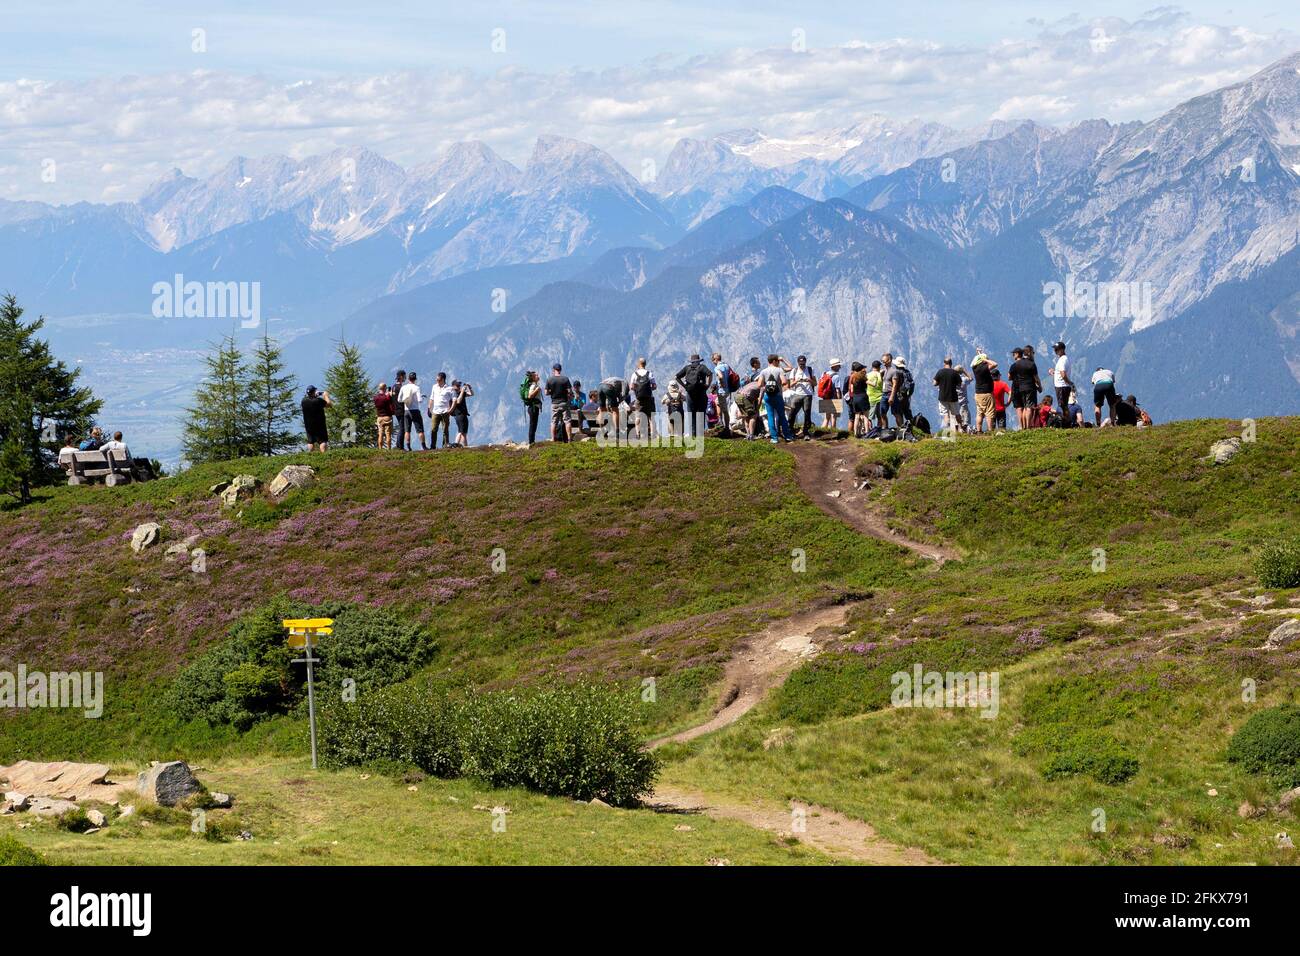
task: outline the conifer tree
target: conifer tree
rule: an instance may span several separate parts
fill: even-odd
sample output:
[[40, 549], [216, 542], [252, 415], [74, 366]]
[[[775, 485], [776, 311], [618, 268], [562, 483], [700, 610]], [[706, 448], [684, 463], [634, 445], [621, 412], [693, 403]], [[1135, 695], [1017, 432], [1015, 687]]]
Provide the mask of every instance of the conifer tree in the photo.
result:
[[86, 433], [101, 405], [88, 388], [77, 386], [80, 369], [70, 370], [52, 355], [48, 343], [35, 337], [45, 322], [42, 317], [28, 325], [22, 322], [23, 311], [12, 294], [0, 298], [0, 490], [25, 502], [31, 501], [31, 488], [53, 482], [58, 475], [57, 452], [62, 437]]
[[326, 410], [327, 422], [331, 444], [373, 446], [377, 437], [371, 384], [363, 366], [360, 349], [341, 340], [337, 345], [338, 360], [325, 371], [325, 387], [333, 404]]
[[204, 360], [207, 367], [205, 378], [195, 394], [193, 407], [187, 410], [187, 417], [183, 427], [182, 447], [185, 458], [192, 463], [226, 460], [260, 454], [257, 423], [248, 404], [250, 385], [250, 371], [241, 354], [233, 336], [227, 336], [213, 346], [211, 353]]
[[296, 381], [292, 373], [286, 372], [280, 347], [265, 333], [254, 351], [252, 364], [249, 371], [247, 405], [255, 424], [257, 453], [270, 456], [297, 447], [302, 441], [301, 429], [297, 427], [299, 411], [295, 398]]

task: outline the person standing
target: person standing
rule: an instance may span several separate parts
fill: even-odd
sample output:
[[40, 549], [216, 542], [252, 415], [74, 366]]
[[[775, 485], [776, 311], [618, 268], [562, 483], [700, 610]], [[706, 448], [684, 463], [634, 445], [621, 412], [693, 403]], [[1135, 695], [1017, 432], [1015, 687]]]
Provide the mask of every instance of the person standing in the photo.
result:
[[736, 391], [736, 399], [737, 409], [744, 424], [746, 433], [745, 439], [750, 441], [755, 440], [759, 415], [759, 406], [763, 385], [761, 380], [757, 378], [751, 378]]
[[1053, 347], [1056, 358], [1053, 370], [1053, 382], [1057, 398], [1056, 403], [1057, 407], [1063, 410], [1068, 407], [1070, 393], [1074, 388], [1074, 383], [1071, 376], [1071, 365], [1066, 352], [1066, 344], [1062, 341], [1058, 341]]
[[815, 382], [813, 374], [807, 363], [806, 355], [798, 355], [795, 366], [787, 375], [787, 380], [792, 396], [792, 401], [787, 413], [792, 432], [801, 412], [803, 416], [802, 438], [806, 441], [812, 440], [811, 430], [812, 426], [813, 400], [815, 389]]
[[[640, 357], [637, 362], [637, 368], [629, 378], [629, 390], [636, 403], [636, 432], [638, 440], [648, 441], [653, 437], [656, 409], [654, 395], [657, 384], [653, 375], [648, 371], [646, 357]], [[645, 435], [641, 434], [643, 425], [645, 426]]]
[[527, 370], [524, 391], [524, 402], [528, 419], [528, 446], [536, 444], [536, 433], [542, 405], [542, 387], [539, 374], [536, 370]]
[[993, 382], [994, 413], [993, 424], [993, 429], [1007, 430], [1007, 411], [1008, 403], [1011, 397], [1011, 390], [1007, 383], [1002, 380], [1000, 370], [996, 369], [992, 372]]
[[475, 394], [471, 384], [458, 381], [452, 381], [452, 388], [456, 394], [451, 405], [451, 416], [457, 426], [456, 447], [468, 447], [469, 413], [467, 400]]
[[390, 447], [392, 438], [393, 422], [396, 406], [395, 398], [389, 391], [386, 383], [381, 382], [377, 393], [373, 399], [376, 411], [377, 448], [386, 449]]
[[720, 353], [715, 352], [710, 356], [714, 366], [714, 392], [717, 398], [718, 420], [721, 427], [721, 433], [725, 438], [731, 435], [731, 424], [730, 405], [734, 389], [739, 387], [740, 382], [739, 377], [732, 369], [729, 364], [723, 361]]
[[400, 400], [400, 395], [407, 379], [407, 373], [402, 369], [398, 369], [395, 374], [395, 380], [392, 390], [395, 410], [393, 420], [393, 425], [396, 431], [396, 449], [403, 450], [406, 446], [406, 408]]
[[976, 423], [974, 430], [977, 433], [983, 433], [985, 423], [987, 422], [990, 434], [994, 429], [994, 388], [993, 373], [998, 367], [997, 363], [987, 356], [981, 347], [972, 361], [972, 369], [975, 386]]
[[328, 432], [326, 420], [325, 409], [333, 404], [328, 392], [318, 392], [316, 386], [310, 385], [301, 403], [304, 426], [308, 444], [308, 451], [319, 450], [323, 452], [328, 450]]
[[783, 394], [783, 374], [792, 371], [792, 367], [778, 354], [769, 354], [767, 367], [763, 368], [759, 374], [762, 385], [762, 394], [767, 417], [769, 441], [775, 445], [782, 437], [788, 442], [793, 442], [795, 438], [790, 424], [786, 417]]
[[702, 362], [699, 353], [691, 355], [689, 362], [676, 374], [675, 379], [681, 386], [686, 398], [686, 411], [690, 420], [690, 433], [693, 438], [707, 421], [708, 391], [713, 379], [713, 373]]
[[561, 364], [557, 362], [553, 365], [552, 372], [545, 385], [545, 392], [551, 403], [550, 439], [554, 442], [568, 440], [566, 419], [573, 388], [571, 381], [563, 372]]
[[865, 434], [869, 433], [873, 426], [878, 429], [884, 429], [887, 424], [887, 412], [884, 397], [884, 385], [883, 364], [881, 360], [874, 360], [869, 371], [865, 371], [865, 385], [868, 408]]
[[431, 446], [435, 451], [438, 447], [438, 433], [441, 428], [443, 436], [443, 448], [447, 447], [451, 444], [449, 434], [452, 403], [455, 397], [455, 390], [446, 384], [446, 372], [438, 372], [435, 383], [428, 397], [428, 410], [431, 426], [430, 435]]
[[[840, 379], [841, 363], [839, 359], [832, 359], [827, 370], [819, 380], [817, 388], [819, 410], [823, 417], [822, 427], [838, 431], [838, 419], [844, 404], [844, 393]], [[852, 430], [852, 412], [850, 412], [850, 430]]]
[[864, 437], [869, 431], [868, 421], [872, 405], [869, 386], [870, 376], [861, 362], [854, 361], [851, 364], [844, 391], [845, 400], [849, 408], [849, 423], [850, 433], [856, 437]]
[[1103, 404], [1107, 405], [1110, 422], [1112, 426], [1116, 424], [1116, 406], [1118, 401], [1114, 373], [1109, 369], [1102, 367], [1098, 367], [1092, 376], [1095, 422], [1099, 428], [1101, 424]]
[[938, 391], [938, 401], [943, 419], [943, 427], [953, 435], [960, 431], [961, 420], [958, 395], [962, 382], [962, 376], [953, 368], [953, 358], [946, 357], [942, 368], [935, 374], [933, 382]]
[[1036, 364], [1023, 348], [1018, 348], [1012, 351], [1012, 363], [1009, 369], [1010, 383], [1012, 391], [1012, 402], [1017, 412], [1019, 428], [1025, 430], [1037, 426], [1037, 393], [1040, 385]]
[[420, 407], [423, 401], [423, 396], [417, 380], [417, 373], [413, 371], [408, 373], [406, 381], [398, 395], [398, 403], [405, 408], [404, 423], [406, 448], [414, 451], [414, 443], [411, 437], [412, 430], [418, 434], [422, 451], [427, 448], [423, 427], [423, 420]]

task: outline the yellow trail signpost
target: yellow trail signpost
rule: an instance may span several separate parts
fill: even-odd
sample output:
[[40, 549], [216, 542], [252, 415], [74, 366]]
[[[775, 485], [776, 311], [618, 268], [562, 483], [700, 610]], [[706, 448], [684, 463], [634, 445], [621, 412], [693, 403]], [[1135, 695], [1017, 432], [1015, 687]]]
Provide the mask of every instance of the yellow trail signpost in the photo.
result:
[[302, 663], [306, 665], [308, 694], [312, 769], [317, 769], [316, 729], [315, 725], [313, 664], [320, 660], [311, 654], [322, 636], [332, 635], [334, 620], [327, 618], [314, 618], [310, 619], [282, 619], [282, 626], [288, 630], [288, 643], [290, 647], [304, 649], [304, 657], [293, 659], [293, 663]]

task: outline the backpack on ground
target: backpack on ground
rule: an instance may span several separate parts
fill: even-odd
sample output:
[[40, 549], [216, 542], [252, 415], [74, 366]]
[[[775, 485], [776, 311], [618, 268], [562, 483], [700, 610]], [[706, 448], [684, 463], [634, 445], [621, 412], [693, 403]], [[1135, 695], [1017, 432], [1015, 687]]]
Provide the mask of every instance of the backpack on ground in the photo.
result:
[[832, 373], [826, 372], [821, 378], [817, 387], [817, 394], [820, 399], [830, 399], [834, 397], [834, 383]]
[[913, 427], [918, 431], [927, 436], [932, 435], [932, 430], [930, 424], [924, 415], [917, 415], [913, 421]]
[[896, 440], [897, 436], [896, 430], [891, 427], [885, 427], [887, 428], [879, 429], [878, 435], [876, 436], [878, 440], [884, 443], [892, 442]]

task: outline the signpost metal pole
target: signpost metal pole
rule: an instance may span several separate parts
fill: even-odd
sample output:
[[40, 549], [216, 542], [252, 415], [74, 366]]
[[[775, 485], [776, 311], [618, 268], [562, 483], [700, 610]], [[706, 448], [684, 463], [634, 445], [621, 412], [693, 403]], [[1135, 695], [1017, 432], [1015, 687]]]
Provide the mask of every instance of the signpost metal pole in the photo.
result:
[[314, 695], [314, 679], [313, 664], [318, 660], [312, 653], [319, 636], [332, 634], [333, 619], [319, 618], [315, 619], [301, 619], [283, 620], [281, 625], [289, 630], [289, 643], [291, 647], [303, 647], [304, 657], [294, 659], [292, 663], [302, 663], [306, 665], [312, 770], [317, 769], [317, 752]]

